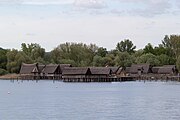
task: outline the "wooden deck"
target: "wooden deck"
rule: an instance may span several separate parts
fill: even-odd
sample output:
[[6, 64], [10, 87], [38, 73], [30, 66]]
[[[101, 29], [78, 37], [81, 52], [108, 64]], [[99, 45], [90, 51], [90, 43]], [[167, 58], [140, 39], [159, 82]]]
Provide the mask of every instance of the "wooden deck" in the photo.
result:
[[135, 81], [135, 78], [133, 77], [125, 77], [113, 78], [107, 77], [109, 78], [65, 78], [64, 77], [63, 82], [120, 82], [131, 81]]

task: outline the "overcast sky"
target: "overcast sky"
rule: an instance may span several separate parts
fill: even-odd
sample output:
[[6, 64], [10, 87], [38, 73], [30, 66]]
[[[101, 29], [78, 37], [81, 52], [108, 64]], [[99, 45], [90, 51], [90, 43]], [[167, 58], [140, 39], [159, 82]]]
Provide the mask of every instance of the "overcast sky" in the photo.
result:
[[117, 43], [122, 40], [127, 39], [131, 39], [138, 49], [142, 48], [148, 43], [152, 43], [154, 46], [159, 44], [165, 35], [175, 34], [179, 34], [180, 30], [180, 0], [0, 0], [0, 47], [7, 48], [13, 48], [20, 49], [21, 43], [38, 43], [48, 51], [52, 50], [53, 48], [62, 43], [67, 42], [82, 42], [87, 44], [92, 43], [105, 47], [109, 50], [114, 49]]

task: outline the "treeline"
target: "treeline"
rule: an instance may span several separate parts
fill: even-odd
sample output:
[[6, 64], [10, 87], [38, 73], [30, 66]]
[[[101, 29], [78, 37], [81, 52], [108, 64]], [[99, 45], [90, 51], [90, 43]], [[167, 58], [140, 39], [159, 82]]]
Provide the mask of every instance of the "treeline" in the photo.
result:
[[21, 50], [11, 49], [12, 50], [0, 48], [0, 75], [10, 73], [18, 73], [22, 62], [27, 63], [32, 63], [39, 62], [37, 63], [47, 64], [51, 63], [56, 64], [71, 64], [74, 66], [81, 66], [79, 67], [88, 66], [120, 66], [124, 67], [131, 66], [131, 64], [148, 63], [154, 66], [168, 65], [172, 65], [176, 64], [180, 71], [180, 35], [169, 35], [171, 36], [166, 35], [162, 41], [162, 43], [155, 47], [149, 43], [142, 49], [136, 50], [136, 47], [131, 40], [126, 39], [117, 43], [116, 48], [110, 51], [103, 47], [99, 47], [94, 44], [87, 45], [82, 43], [65, 43], [59, 45], [50, 52], [46, 52], [44, 48], [42, 48], [39, 44], [33, 43], [29, 44], [21, 43]]

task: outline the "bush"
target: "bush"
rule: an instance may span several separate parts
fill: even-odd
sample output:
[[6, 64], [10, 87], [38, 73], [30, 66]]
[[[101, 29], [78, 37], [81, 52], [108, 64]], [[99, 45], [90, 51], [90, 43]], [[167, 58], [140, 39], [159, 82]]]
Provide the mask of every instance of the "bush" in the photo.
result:
[[0, 75], [4, 75], [9, 73], [5, 70], [0, 68]]

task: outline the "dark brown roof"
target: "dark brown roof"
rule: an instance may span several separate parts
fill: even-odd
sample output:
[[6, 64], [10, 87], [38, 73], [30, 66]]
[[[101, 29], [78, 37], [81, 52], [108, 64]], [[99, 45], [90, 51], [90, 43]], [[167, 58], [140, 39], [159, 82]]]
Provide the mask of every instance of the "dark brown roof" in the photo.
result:
[[38, 73], [38, 70], [37, 65], [39, 64], [36, 63], [32, 64], [28, 64], [22, 63], [20, 71], [20, 74], [25, 74]]
[[63, 71], [66, 67], [72, 67], [72, 65], [70, 64], [60, 64], [60, 71], [61, 75]]
[[146, 74], [150, 72], [150, 64], [133, 64], [130, 68], [130, 73], [135, 74], [139, 73], [138, 72], [139, 69], [140, 71], [141, 69], [142, 73]]
[[70, 64], [60, 64], [60, 67], [63, 68], [68, 67], [72, 67], [72, 65]]
[[130, 72], [130, 68], [132, 67], [126, 67], [125, 70], [126, 73], [129, 73]]
[[43, 71], [43, 73], [48, 74], [52, 74], [56, 72], [59, 67], [59, 65], [55, 64], [49, 64], [48, 66], [47, 64]]
[[152, 67], [152, 73], [157, 74], [159, 70], [161, 67]]
[[170, 67], [176, 69], [176, 65], [165, 65], [162, 67]]
[[86, 67], [65, 67], [62, 73], [64, 75], [84, 75], [91, 74], [90, 69]]
[[107, 67], [113, 72], [111, 73], [116, 74], [120, 68], [121, 67]]
[[177, 70], [175, 65], [165, 65], [161, 67], [160, 68], [158, 72], [160, 74], [168, 74], [175, 73]]
[[111, 69], [108, 67], [91, 67], [90, 70], [93, 76], [94, 75], [110, 75], [111, 73]]
[[38, 65], [38, 69], [40, 73], [43, 72], [43, 71], [46, 66], [47, 65], [39, 64]]

